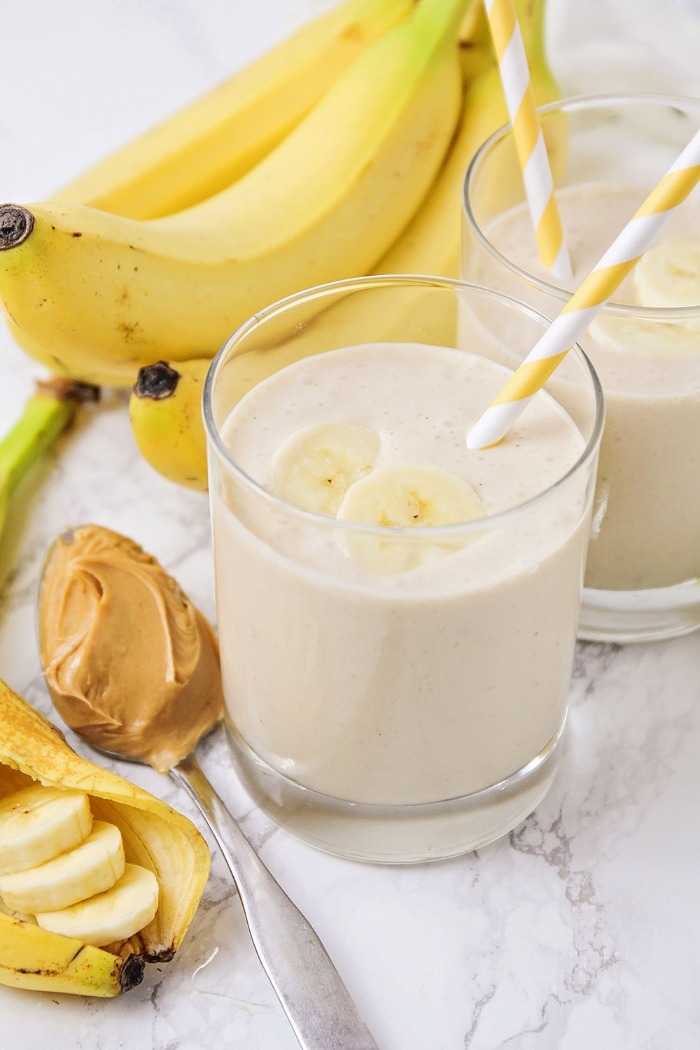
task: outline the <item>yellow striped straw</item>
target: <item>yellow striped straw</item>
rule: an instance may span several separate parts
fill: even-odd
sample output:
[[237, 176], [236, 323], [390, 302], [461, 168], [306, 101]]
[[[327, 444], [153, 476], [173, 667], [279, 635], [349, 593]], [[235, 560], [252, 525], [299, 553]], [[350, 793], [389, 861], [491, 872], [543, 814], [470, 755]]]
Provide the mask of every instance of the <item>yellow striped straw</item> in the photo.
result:
[[542, 264], [559, 280], [565, 282], [572, 280], [572, 270], [554, 190], [553, 180], [546, 147], [540, 124], [523, 41], [513, 0], [483, 0], [489, 22], [518, 158], [522, 172], [526, 196], [531, 214]]
[[629, 273], [677, 208], [700, 181], [700, 129], [690, 141], [635, 214], [514, 373], [468, 434], [467, 443], [468, 448], [485, 448], [496, 444], [502, 439], [532, 398], [541, 388], [594, 317], [610, 298], [625, 277]]

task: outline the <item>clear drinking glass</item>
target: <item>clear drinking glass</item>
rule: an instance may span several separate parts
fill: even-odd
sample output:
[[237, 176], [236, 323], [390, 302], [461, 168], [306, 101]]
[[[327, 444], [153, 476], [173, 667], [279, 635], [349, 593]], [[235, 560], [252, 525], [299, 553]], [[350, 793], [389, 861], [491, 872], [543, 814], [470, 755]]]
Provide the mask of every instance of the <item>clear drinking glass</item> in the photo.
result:
[[[518, 360], [536, 340], [547, 321], [530, 308], [486, 289], [436, 278], [370, 277], [315, 288], [268, 307], [237, 330], [220, 351], [207, 378], [203, 403], [208, 442], [217, 607], [229, 741], [240, 778], [255, 802], [277, 823], [317, 848], [360, 860], [396, 863], [426, 861], [470, 851], [506, 833], [532, 811], [548, 790], [560, 760], [603, 413], [600, 386], [586, 357], [575, 348], [500, 447], [468, 452], [465, 435]], [[302, 507], [286, 488], [298, 434], [316, 439], [319, 427], [343, 423], [373, 436], [379, 448], [363, 477], [352, 481], [339, 511], [369, 477], [375, 487], [359, 501], [377, 515], [376, 522], [345, 520], [303, 505], [324, 472], [336, 478], [338, 467], [303, 457]], [[425, 467], [438, 487], [411, 510], [413, 526], [383, 516], [384, 467], [414, 481]], [[422, 515], [451, 490], [439, 467], [483, 500], [486, 516], [463, 523], [426, 524]]]
[[[695, 192], [681, 206], [645, 257], [591, 324], [580, 342], [600, 377], [606, 401], [606, 426], [601, 447], [596, 502], [579, 630], [582, 639], [625, 642], [681, 635], [700, 627], [700, 278], [695, 271], [695, 288], [683, 272], [694, 250], [700, 258], [700, 192]], [[558, 286], [539, 262], [510, 127], [499, 130], [478, 151], [466, 174], [464, 194], [463, 278], [483, 283], [528, 302], [550, 317], [556, 316], [580, 280], [591, 270], [700, 125], [700, 100], [641, 96], [570, 98], [539, 110], [551, 158], [557, 198], [575, 274], [569, 290]], [[679, 251], [676, 274], [670, 252]]]

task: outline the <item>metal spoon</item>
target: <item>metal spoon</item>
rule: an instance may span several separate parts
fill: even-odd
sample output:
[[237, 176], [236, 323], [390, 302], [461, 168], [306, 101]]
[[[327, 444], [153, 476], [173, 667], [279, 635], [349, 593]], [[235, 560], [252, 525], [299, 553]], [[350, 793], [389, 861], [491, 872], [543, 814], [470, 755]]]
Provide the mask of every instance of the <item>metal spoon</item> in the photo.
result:
[[[188, 793], [200, 811], [218, 844], [236, 885], [252, 940], [257, 953], [303, 1050], [378, 1050], [377, 1045], [359, 1014], [335, 967], [314, 930], [263, 863], [205, 775], [195, 755], [191, 753], [169, 770], [169, 776]], [[105, 754], [122, 759], [127, 757], [89, 745]], [[224, 732], [219, 724], [213, 733]]]
[[[303, 1050], [378, 1050], [377, 1045], [361, 1017], [338, 973], [314, 929], [293, 903], [263, 863], [205, 775], [193, 751], [167, 771], [175, 783], [186, 790], [203, 816], [220, 848], [237, 888], [254, 947]], [[141, 761], [113, 750], [107, 751], [86, 740], [90, 748], [114, 758]], [[212, 731], [223, 734], [222, 724], [218, 723]]]

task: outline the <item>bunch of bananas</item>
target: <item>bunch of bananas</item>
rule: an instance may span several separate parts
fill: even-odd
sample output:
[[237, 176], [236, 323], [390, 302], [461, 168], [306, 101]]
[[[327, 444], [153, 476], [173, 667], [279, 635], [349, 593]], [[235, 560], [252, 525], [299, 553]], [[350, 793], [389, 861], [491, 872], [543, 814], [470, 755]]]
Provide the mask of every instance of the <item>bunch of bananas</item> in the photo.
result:
[[[461, 185], [468, 162], [482, 141], [508, 118], [481, 0], [344, 0], [341, 4], [162, 125], [109, 157], [47, 202], [26, 207], [14, 204], [0, 207], [0, 295], [12, 333], [23, 348], [54, 371], [91, 383], [132, 387], [140, 369], [165, 361], [174, 375], [145, 373], [131, 398], [130, 414], [137, 444], [151, 464], [173, 481], [206, 489], [206, 463], [200, 413], [202, 382], [211, 358], [230, 333], [258, 309], [313, 284], [373, 273], [459, 274]], [[546, 60], [543, 28], [545, 0], [516, 0], [536, 95], [541, 102], [558, 95]]]
[[209, 873], [209, 849], [194, 824], [148, 792], [77, 755], [63, 740], [59, 731], [0, 680], [0, 983], [20, 988], [109, 997], [140, 983], [145, 963], [169, 960], [181, 943], [197, 907]]

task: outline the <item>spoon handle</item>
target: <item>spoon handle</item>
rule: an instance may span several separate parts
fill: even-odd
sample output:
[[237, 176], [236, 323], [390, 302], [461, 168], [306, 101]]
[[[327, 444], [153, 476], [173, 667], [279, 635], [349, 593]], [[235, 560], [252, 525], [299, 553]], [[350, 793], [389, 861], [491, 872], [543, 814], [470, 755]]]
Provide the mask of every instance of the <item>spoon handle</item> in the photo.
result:
[[206, 777], [194, 756], [190, 754], [171, 769], [170, 776], [186, 790], [199, 808], [220, 848], [236, 884], [254, 946], [303, 1050], [378, 1050], [377, 1045], [361, 1018], [337, 971], [315, 932], [262, 862]]

